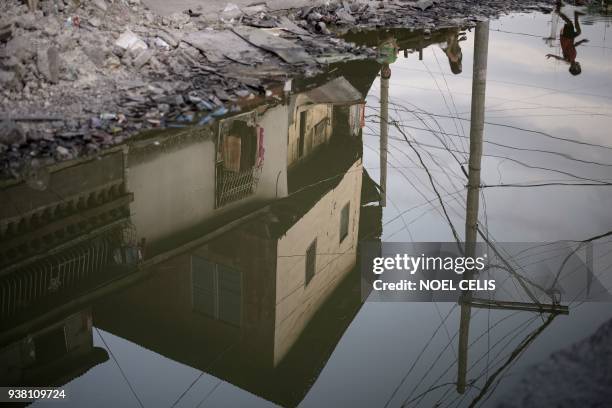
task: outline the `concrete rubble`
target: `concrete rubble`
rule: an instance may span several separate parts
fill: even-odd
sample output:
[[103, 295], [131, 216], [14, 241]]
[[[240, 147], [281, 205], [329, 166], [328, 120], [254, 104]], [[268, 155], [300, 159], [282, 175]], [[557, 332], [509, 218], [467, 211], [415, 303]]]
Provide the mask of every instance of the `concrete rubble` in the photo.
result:
[[[101, 149], [118, 144], [145, 129], [210, 123], [222, 113], [240, 111], [241, 101], [269, 95], [269, 88], [294, 76], [311, 76], [323, 71], [329, 62], [375, 57], [375, 50], [345, 42], [338, 34], [346, 30], [379, 27], [410, 27], [431, 28], [437, 25], [469, 24], [479, 18], [534, 6], [551, 11], [550, 3], [513, 0], [464, 1], [456, 2], [448, 0], [332, 1], [276, 0], [244, 6], [229, 3], [214, 17], [195, 8], [162, 16], [155, 14], [138, 0], [43, 0], [37, 10], [29, 11], [26, 3], [19, 0], [3, 0], [0, 8], [0, 130], [10, 135], [0, 135], [0, 177], [19, 177], [32, 159], [45, 163], [94, 154]], [[15, 137], [15, 125], [24, 137]]]

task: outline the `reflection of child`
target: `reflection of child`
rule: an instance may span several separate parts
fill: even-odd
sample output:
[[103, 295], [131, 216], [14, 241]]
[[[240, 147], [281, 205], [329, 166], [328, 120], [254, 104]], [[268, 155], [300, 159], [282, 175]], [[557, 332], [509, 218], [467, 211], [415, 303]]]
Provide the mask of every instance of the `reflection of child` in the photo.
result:
[[560, 10], [560, 5], [558, 4], [555, 12], [564, 20], [565, 24], [560, 33], [560, 43], [562, 51], [562, 56], [547, 54], [546, 57], [551, 58], [552, 57], [570, 64], [569, 72], [573, 75], [579, 75], [581, 72], [580, 62], [576, 61], [577, 54], [576, 47], [584, 43], [588, 42], [588, 39], [584, 39], [575, 43], [576, 38], [581, 35], [581, 29], [579, 21], [579, 15], [583, 15], [584, 13], [577, 11], [574, 12], [574, 23]]
[[390, 65], [396, 61], [399, 48], [396, 39], [390, 34], [385, 37], [385, 39], [380, 42], [377, 48], [377, 62], [382, 65], [381, 70], [381, 79], [389, 79], [391, 76], [391, 72]]
[[391, 64], [396, 61], [399, 48], [396, 40], [391, 34], [378, 45], [377, 50], [377, 62], [381, 64]]
[[460, 38], [460, 34], [457, 29], [457, 31], [449, 33], [446, 43], [446, 47], [442, 47], [442, 49], [446, 55], [448, 59], [451, 71], [454, 75], [462, 73], [462, 51], [459, 42], [465, 40], [465, 36]]

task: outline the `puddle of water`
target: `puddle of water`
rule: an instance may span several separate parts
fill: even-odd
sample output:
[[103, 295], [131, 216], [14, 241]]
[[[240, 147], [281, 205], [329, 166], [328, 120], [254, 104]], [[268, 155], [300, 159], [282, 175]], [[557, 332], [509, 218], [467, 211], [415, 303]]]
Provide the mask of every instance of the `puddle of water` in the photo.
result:
[[[40, 172], [45, 180], [5, 186], [2, 192], [2, 324], [3, 384], [60, 384], [70, 395], [68, 406], [353, 406], [468, 406], [484, 388], [488, 407], [504, 402], [531, 365], [587, 336], [612, 315], [607, 303], [572, 304], [569, 316], [558, 316], [489, 389], [486, 384], [522, 340], [542, 323], [535, 313], [485, 309], [472, 313], [466, 394], [456, 393], [459, 308], [451, 303], [367, 303], [361, 297], [357, 246], [361, 239], [392, 241], [453, 241], [449, 221], [462, 233], [465, 222], [466, 173], [469, 154], [474, 30], [445, 29], [431, 34], [398, 31], [350, 34], [351, 40], [379, 46], [381, 59], [336, 66], [319, 79], [277, 97], [277, 101], [198, 129], [177, 130], [165, 136], [151, 135], [93, 160], [68, 163]], [[514, 15], [490, 23], [479, 221], [489, 238], [498, 242], [539, 242], [586, 239], [610, 231], [612, 187], [592, 184], [612, 183], [612, 144], [608, 130], [612, 122], [612, 42], [607, 38], [611, 20], [591, 15], [582, 17], [582, 34], [575, 40], [590, 39], [575, 49], [583, 73], [572, 76], [566, 63], [546, 54], [563, 55], [558, 36], [564, 22], [553, 15]], [[381, 156], [381, 115], [389, 116], [386, 166]]]

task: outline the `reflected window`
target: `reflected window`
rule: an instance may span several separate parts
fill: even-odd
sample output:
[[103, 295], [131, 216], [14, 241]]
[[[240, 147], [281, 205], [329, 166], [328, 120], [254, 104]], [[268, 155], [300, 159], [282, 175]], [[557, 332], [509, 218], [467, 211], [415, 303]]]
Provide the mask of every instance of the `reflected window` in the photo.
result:
[[317, 240], [315, 239], [310, 245], [306, 251], [305, 268], [305, 286], [309, 284], [316, 272], [316, 256]]
[[192, 274], [193, 308], [195, 311], [224, 322], [239, 326], [241, 321], [241, 273], [224, 265], [217, 264], [196, 256], [192, 256]]
[[343, 242], [346, 237], [348, 236], [349, 226], [349, 216], [350, 202], [343, 207], [341, 211], [340, 228], [340, 242]]
[[241, 200], [253, 194], [256, 190], [260, 171], [263, 164], [265, 150], [263, 146], [263, 130], [258, 128], [256, 124], [256, 117], [254, 112], [250, 112], [231, 119], [225, 120], [220, 122], [217, 149], [216, 179], [215, 194], [215, 208], [222, 207], [232, 202]]

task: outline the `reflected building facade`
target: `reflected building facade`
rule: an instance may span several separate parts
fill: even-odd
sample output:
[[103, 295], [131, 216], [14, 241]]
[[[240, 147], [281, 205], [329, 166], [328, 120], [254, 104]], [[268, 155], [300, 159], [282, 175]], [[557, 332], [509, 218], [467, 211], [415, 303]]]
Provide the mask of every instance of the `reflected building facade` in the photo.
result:
[[[199, 238], [182, 246], [188, 250], [172, 256], [156, 255], [149, 259], [150, 278], [127, 290], [106, 299], [94, 306], [94, 318], [100, 328], [170, 358], [211, 374], [269, 400], [285, 406], [295, 406], [304, 396], [329, 357], [335, 345], [362, 303], [357, 261], [363, 174], [360, 132], [354, 130], [361, 122], [362, 98], [346, 79], [340, 78], [292, 97], [282, 108], [288, 124], [285, 132], [276, 141], [287, 149], [269, 159], [267, 146], [256, 191], [239, 202], [215, 209], [211, 203], [209, 216], [218, 219], [218, 214], [227, 213], [232, 206], [264, 199], [263, 193], [276, 199], [241, 219], [232, 218], [236, 224], [200, 245]], [[277, 123], [278, 106], [254, 117], [254, 135], [275, 135], [268, 127]], [[226, 161], [227, 153], [222, 151], [216, 155]], [[222, 123], [219, 128], [231, 129], [236, 127]], [[219, 142], [224, 149], [233, 143]], [[229, 134], [221, 132], [218, 141]], [[119, 312], [123, 319], [114, 319]]]
[[[357, 259], [364, 189], [371, 204], [379, 193], [362, 166], [363, 87], [367, 91], [377, 72], [375, 64], [368, 74], [352, 81], [340, 76], [307, 86], [305, 90], [282, 96], [277, 103], [258, 106], [203, 128], [169, 131], [164, 134], [143, 135], [124, 147], [106, 152], [97, 159], [74, 162], [45, 169], [42, 187], [33, 190], [27, 182], [15, 183], [2, 189], [2, 251], [1, 266], [2, 310], [0, 355], [8, 363], [1, 373], [2, 384], [62, 385], [109, 358], [105, 350], [93, 346], [92, 326], [98, 327], [170, 358], [209, 373], [277, 403], [294, 407], [304, 396], [362, 303]], [[381, 212], [369, 212], [370, 216], [380, 218], [366, 224], [380, 226]]]

